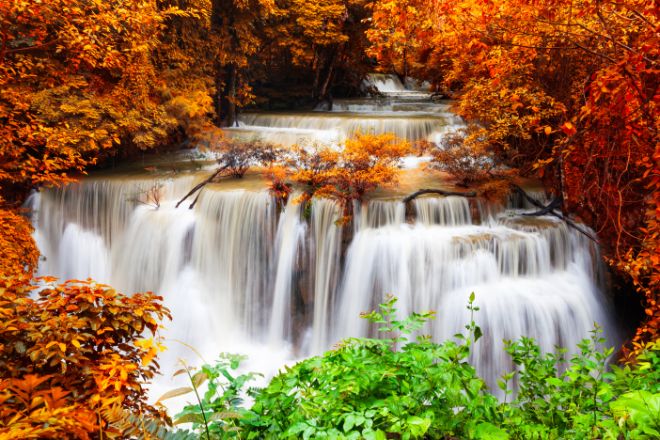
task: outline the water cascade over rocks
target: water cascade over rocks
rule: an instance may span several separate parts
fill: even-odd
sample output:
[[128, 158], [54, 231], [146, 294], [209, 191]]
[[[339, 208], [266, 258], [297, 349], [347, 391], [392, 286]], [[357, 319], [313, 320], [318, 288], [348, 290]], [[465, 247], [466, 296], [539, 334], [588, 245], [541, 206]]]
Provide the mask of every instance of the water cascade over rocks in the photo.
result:
[[378, 134], [393, 133], [398, 137], [411, 141], [425, 140], [438, 143], [446, 133], [455, 129], [462, 124], [459, 119], [449, 111], [449, 105], [446, 101], [438, 103], [432, 101], [429, 94], [423, 91], [406, 89], [396, 77], [381, 75], [372, 75], [371, 82], [380, 89], [384, 95], [370, 99], [347, 99], [334, 101], [329, 112], [326, 105], [321, 105], [316, 111], [306, 112], [245, 112], [239, 116], [238, 126], [225, 130], [229, 135], [245, 139], [258, 139], [288, 145], [320, 142], [336, 145], [357, 132]]
[[[352, 227], [339, 225], [340, 207], [331, 200], [313, 200], [309, 210], [294, 202], [295, 196], [283, 207], [266, 191], [224, 189], [222, 184], [206, 187], [193, 209], [173, 206], [202, 176], [184, 173], [161, 181], [159, 206], [137, 202], [138, 197], [154, 185], [153, 177], [137, 176], [90, 177], [77, 184], [33, 194], [29, 202], [34, 211], [35, 236], [43, 255], [39, 272], [68, 279], [93, 278], [127, 293], [151, 290], [163, 295], [175, 318], [166, 331], [168, 349], [161, 364], [171, 372], [178, 357], [199, 364], [189, 345], [211, 362], [222, 350], [250, 355], [249, 369], [271, 374], [287, 361], [325, 351], [343, 337], [374, 335], [374, 330], [358, 315], [372, 309], [389, 294], [398, 295], [400, 312], [436, 310], [438, 317], [423, 330], [438, 342], [461, 332], [470, 319], [466, 304], [472, 291], [480, 310], [475, 319], [484, 331], [471, 359], [490, 384], [510, 368], [501, 340], [527, 336], [536, 338], [547, 352], [557, 345], [573, 348], [599, 322], [611, 344], [617, 341], [616, 327], [604, 295], [598, 246], [554, 217], [525, 217], [520, 214], [531, 208], [512, 198], [508, 207], [480, 207], [467, 198], [430, 196], [414, 199], [408, 212], [400, 198], [372, 200], [356, 208]], [[427, 115], [444, 111], [421, 99], [418, 92], [385, 97], [389, 104], [373, 100], [337, 102], [338, 112], [315, 112], [299, 115], [243, 115], [242, 122], [261, 135], [281, 137], [286, 130], [339, 131], [342, 137], [358, 126], [403, 133], [410, 139], [440, 135], [452, 122]], [[418, 116], [409, 116], [410, 107], [418, 109]], [[381, 120], [373, 116], [374, 111], [383, 113]], [[321, 142], [326, 133], [312, 139]]]

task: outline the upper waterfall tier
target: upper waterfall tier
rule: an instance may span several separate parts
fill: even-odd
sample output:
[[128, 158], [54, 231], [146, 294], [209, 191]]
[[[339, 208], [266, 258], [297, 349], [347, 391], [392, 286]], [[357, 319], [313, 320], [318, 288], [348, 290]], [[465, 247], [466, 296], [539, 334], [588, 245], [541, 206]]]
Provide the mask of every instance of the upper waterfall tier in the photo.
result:
[[237, 126], [225, 129], [230, 136], [248, 139], [257, 139], [287, 146], [298, 144], [319, 143], [329, 145], [340, 145], [344, 140], [358, 132], [379, 134], [390, 133], [408, 141], [424, 140], [439, 143], [445, 134], [463, 126], [462, 120], [449, 111], [450, 103], [446, 101], [436, 102], [425, 88], [420, 86], [410, 86], [415, 82], [411, 80], [409, 86], [405, 87], [395, 75], [372, 74], [364, 85], [372, 91], [374, 87], [379, 90], [380, 96], [373, 98], [340, 99], [332, 102], [322, 102], [313, 112], [246, 112], [239, 115]]
[[239, 118], [239, 126], [227, 129], [230, 135], [249, 139], [258, 138], [266, 141], [284, 145], [303, 144], [317, 142], [328, 144], [337, 144], [358, 132], [378, 134], [391, 133], [402, 139], [410, 141], [425, 140], [439, 143], [444, 134], [448, 131], [456, 128], [458, 122], [440, 114], [397, 112], [367, 113], [362, 114], [333, 112], [310, 112], [308, 113], [244, 113]]
[[386, 113], [399, 112], [403, 115], [407, 113], [412, 114], [443, 115], [441, 116], [451, 119], [459, 120], [454, 114], [450, 112], [450, 102], [445, 100], [438, 102], [432, 100], [427, 96], [408, 99], [402, 99], [399, 97], [386, 96], [369, 99], [359, 98], [334, 100], [330, 110], [327, 103], [318, 104], [317, 111], [349, 112], [354, 113]]
[[428, 97], [430, 86], [428, 83], [421, 83], [411, 78], [406, 78], [405, 83], [402, 83], [398, 76], [390, 74], [382, 74], [372, 73], [367, 76], [364, 85], [367, 89], [374, 88], [380, 93], [386, 96], [395, 96], [404, 99], [413, 99], [421, 97]]

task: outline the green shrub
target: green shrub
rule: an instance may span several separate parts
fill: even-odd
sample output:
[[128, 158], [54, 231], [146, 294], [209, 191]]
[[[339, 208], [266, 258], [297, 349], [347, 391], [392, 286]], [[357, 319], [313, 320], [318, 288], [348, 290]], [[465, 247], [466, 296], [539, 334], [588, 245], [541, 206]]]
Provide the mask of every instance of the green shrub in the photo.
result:
[[[482, 334], [473, 319], [466, 327], [467, 333], [456, 335], [455, 340], [436, 344], [423, 335], [413, 342], [408, 339], [433, 317], [433, 313], [413, 314], [403, 320], [396, 319], [395, 298], [390, 298], [375, 311], [362, 317], [379, 326], [383, 338], [350, 338], [322, 356], [306, 359], [282, 371], [263, 389], [244, 389], [254, 375], [234, 375], [241, 358], [224, 355], [216, 366], [205, 366], [196, 374], [189, 373], [195, 393], [203, 381], [208, 380], [208, 390], [178, 416], [178, 422], [193, 422], [193, 431], [201, 438], [281, 439], [292, 438], [317, 439], [475, 439], [488, 440], [511, 439], [648, 439], [660, 437], [660, 343], [652, 344], [636, 366], [607, 366], [612, 349], [600, 349], [603, 342], [597, 327], [590, 337], [579, 344], [579, 353], [565, 360], [565, 349], [545, 355], [530, 337], [505, 343], [516, 369], [503, 376], [499, 384], [507, 397], [501, 402], [491, 393], [468, 361], [469, 352]], [[240, 397], [244, 391], [254, 400], [250, 408], [245, 408]], [[472, 294], [467, 308], [472, 312], [478, 311]], [[518, 388], [512, 400], [514, 382]]]

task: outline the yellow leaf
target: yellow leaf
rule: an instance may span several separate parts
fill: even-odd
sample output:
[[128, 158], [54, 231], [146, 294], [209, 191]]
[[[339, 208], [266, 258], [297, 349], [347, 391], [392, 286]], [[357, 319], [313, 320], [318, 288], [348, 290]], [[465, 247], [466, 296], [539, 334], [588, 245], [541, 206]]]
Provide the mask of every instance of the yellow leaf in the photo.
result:
[[177, 388], [169, 391], [162, 395], [157, 401], [158, 402], [175, 397], [183, 395], [190, 393], [193, 389], [189, 387], [180, 387], [182, 388]]

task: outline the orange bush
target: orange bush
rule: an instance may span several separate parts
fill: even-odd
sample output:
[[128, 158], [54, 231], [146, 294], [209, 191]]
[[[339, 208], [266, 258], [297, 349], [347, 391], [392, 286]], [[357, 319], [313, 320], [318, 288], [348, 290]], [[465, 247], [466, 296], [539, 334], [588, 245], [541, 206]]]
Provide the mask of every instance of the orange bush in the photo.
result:
[[32, 228], [28, 221], [23, 217], [10, 210], [0, 209], [0, 277], [12, 275], [15, 276], [29, 276], [37, 265], [39, 254], [34, 241], [31, 236]]
[[379, 187], [396, 183], [399, 173], [398, 165], [401, 158], [413, 151], [410, 144], [397, 138], [391, 134], [374, 135], [357, 133], [351, 138], [346, 140], [341, 151], [326, 147], [311, 150], [299, 147], [288, 161], [288, 165], [292, 170], [291, 178], [296, 183], [304, 185], [305, 194], [301, 197], [307, 201], [313, 196], [333, 198], [342, 204], [346, 216], [350, 216], [353, 200], [362, 201], [366, 193]]
[[160, 369], [154, 359], [162, 347], [157, 336], [159, 320], [170, 317], [169, 311], [160, 304], [160, 297], [147, 293], [125, 296], [106, 286], [89, 281], [69, 281], [57, 285], [54, 279], [38, 279], [34, 281], [18, 278], [0, 277], [0, 394], [0, 439], [50, 438], [89, 438], [102, 431], [106, 438], [120, 437], [122, 433], [108, 415], [121, 408], [134, 415], [158, 415], [157, 410], [147, 404], [144, 386]]

